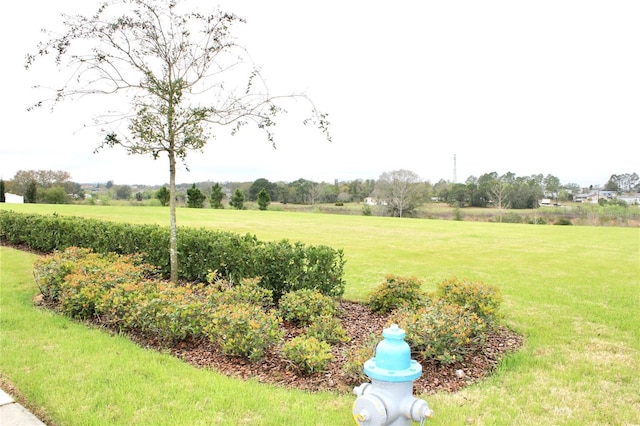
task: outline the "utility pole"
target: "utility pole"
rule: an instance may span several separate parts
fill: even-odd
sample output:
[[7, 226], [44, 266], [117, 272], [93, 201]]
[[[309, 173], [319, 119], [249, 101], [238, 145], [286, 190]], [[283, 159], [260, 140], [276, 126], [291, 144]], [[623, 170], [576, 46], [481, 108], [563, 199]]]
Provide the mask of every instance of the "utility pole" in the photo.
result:
[[457, 182], [457, 171], [456, 158], [456, 154], [454, 154], [453, 159], [454, 163], [453, 172], [453, 183], [456, 184]]

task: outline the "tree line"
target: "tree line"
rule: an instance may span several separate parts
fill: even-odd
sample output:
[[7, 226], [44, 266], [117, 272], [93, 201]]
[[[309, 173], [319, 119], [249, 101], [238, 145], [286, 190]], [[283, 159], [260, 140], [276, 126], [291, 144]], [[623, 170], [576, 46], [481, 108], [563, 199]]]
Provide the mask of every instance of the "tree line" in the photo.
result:
[[[210, 207], [244, 209], [247, 202], [255, 202], [262, 211], [272, 203], [311, 205], [320, 204], [361, 203], [374, 204], [386, 215], [404, 217], [414, 215], [417, 208], [426, 202], [439, 201], [458, 208], [471, 207], [489, 207], [519, 209], [536, 208], [542, 198], [549, 198], [555, 203], [571, 201], [574, 195], [587, 190], [602, 190], [620, 192], [640, 192], [640, 179], [637, 173], [613, 174], [602, 187], [580, 188], [579, 184], [571, 183], [563, 184], [557, 176], [539, 174], [527, 176], [519, 176], [511, 172], [500, 175], [494, 172], [468, 177], [464, 183], [456, 183], [442, 179], [434, 184], [422, 180], [417, 173], [407, 170], [397, 170], [380, 174], [378, 179], [357, 179], [349, 181], [317, 182], [301, 178], [292, 182], [272, 182], [265, 178], [259, 178], [252, 182], [200, 183], [188, 185], [178, 185], [176, 201], [188, 207], [195, 208]], [[170, 191], [164, 186], [157, 190], [152, 187], [133, 187], [129, 185], [117, 185], [111, 180], [87, 190], [80, 184], [72, 181], [69, 173], [65, 171], [39, 170], [19, 170], [11, 181], [0, 180], [0, 193], [9, 192], [24, 196], [25, 202], [56, 204], [75, 202], [95, 202], [92, 196], [99, 193], [105, 203], [110, 199], [137, 201], [156, 199], [165, 207], [170, 201]]]

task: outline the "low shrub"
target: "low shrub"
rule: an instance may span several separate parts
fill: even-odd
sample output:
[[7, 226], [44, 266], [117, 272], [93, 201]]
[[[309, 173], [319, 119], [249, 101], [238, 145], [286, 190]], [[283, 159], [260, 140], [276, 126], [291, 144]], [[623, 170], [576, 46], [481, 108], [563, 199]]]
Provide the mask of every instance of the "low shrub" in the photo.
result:
[[471, 311], [484, 321], [488, 327], [492, 328], [498, 325], [500, 318], [499, 308], [502, 301], [502, 297], [497, 287], [485, 284], [479, 281], [473, 282], [461, 280], [455, 277], [443, 281], [437, 284], [436, 297], [447, 303], [461, 306]]
[[324, 315], [312, 318], [310, 323], [305, 330], [305, 334], [310, 337], [314, 337], [329, 344], [335, 344], [349, 341], [348, 335], [340, 320], [334, 316], [328, 315]]
[[422, 298], [423, 294], [421, 290], [422, 282], [415, 277], [401, 277], [394, 275], [387, 275], [384, 282], [380, 284], [369, 294], [367, 303], [372, 310], [379, 313], [386, 313], [398, 308], [405, 306], [416, 306]]
[[65, 314], [78, 319], [89, 319], [96, 315], [96, 306], [107, 291], [119, 284], [139, 281], [150, 272], [151, 268], [147, 265], [141, 263], [139, 256], [131, 255], [124, 256], [113, 253], [106, 254], [94, 253], [88, 249], [80, 249], [72, 247], [61, 253], [55, 253], [35, 262], [34, 275], [43, 295], [51, 301], [57, 303]]
[[62, 251], [56, 251], [50, 255], [37, 258], [34, 263], [33, 272], [35, 282], [43, 296], [48, 300], [54, 302], [58, 302], [65, 277], [73, 271], [78, 260], [85, 257], [92, 252], [92, 250], [73, 247]]
[[553, 225], [559, 225], [563, 226], [572, 225], [571, 219], [563, 217], [559, 217], [561, 218], [557, 218]]
[[204, 291], [202, 285], [196, 285], [176, 286], [168, 282], [154, 281], [147, 281], [136, 283], [124, 283], [116, 286], [104, 294], [96, 309], [101, 321], [106, 324], [115, 326], [121, 330], [137, 330], [149, 335], [154, 336], [164, 343], [174, 343], [184, 340], [189, 336], [198, 337], [202, 336], [206, 318], [204, 314]]
[[369, 380], [365, 374], [363, 368], [365, 362], [375, 356], [375, 349], [381, 338], [379, 333], [370, 333], [357, 344], [346, 349], [343, 354], [344, 362], [341, 371], [341, 376], [350, 384], [358, 384]]
[[244, 357], [255, 362], [262, 357], [268, 347], [275, 344], [282, 338], [283, 334], [279, 327], [281, 321], [274, 311], [266, 312], [258, 306], [244, 303], [236, 304], [222, 304], [217, 306], [210, 316], [210, 321], [204, 328], [204, 334], [225, 353], [229, 355]]
[[314, 373], [326, 370], [329, 363], [333, 358], [329, 344], [314, 337], [300, 335], [283, 344], [282, 349], [282, 356], [293, 364], [299, 370], [306, 373]]
[[461, 306], [439, 302], [427, 304], [416, 310], [400, 309], [393, 316], [393, 321], [405, 330], [407, 342], [415, 353], [423, 360], [434, 360], [444, 364], [450, 364], [462, 360], [465, 354], [476, 348], [484, 342], [486, 326], [483, 320], [474, 313]]
[[215, 284], [214, 291], [209, 291], [209, 300], [212, 305], [228, 304], [231, 305], [238, 303], [247, 303], [265, 308], [269, 308], [273, 306], [273, 298], [272, 291], [261, 287], [258, 278], [252, 279], [244, 279], [237, 285], [224, 281], [219, 281]]
[[330, 297], [323, 295], [318, 290], [304, 289], [287, 293], [280, 299], [279, 310], [281, 317], [286, 320], [301, 324], [309, 324], [313, 318], [324, 316], [334, 316], [337, 312], [337, 306], [335, 301]]

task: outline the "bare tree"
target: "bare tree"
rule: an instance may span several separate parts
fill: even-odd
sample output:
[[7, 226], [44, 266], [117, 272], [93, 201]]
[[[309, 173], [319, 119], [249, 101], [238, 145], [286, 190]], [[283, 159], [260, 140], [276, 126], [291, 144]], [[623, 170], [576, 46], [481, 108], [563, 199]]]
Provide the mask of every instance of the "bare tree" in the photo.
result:
[[[129, 112], [108, 112], [94, 119], [105, 137], [101, 147], [123, 146], [129, 154], [151, 154], [154, 159], [166, 154], [169, 161], [170, 185], [170, 258], [171, 280], [175, 282], [178, 277], [176, 210], [176, 163], [179, 159], [186, 166], [187, 152], [201, 150], [213, 136], [212, 129], [217, 125], [230, 126], [233, 134], [246, 124], [254, 124], [265, 133], [267, 140], [274, 144], [273, 126], [277, 117], [284, 112], [281, 102], [288, 98], [300, 97], [308, 101], [312, 111], [311, 115], [304, 123], [312, 123], [324, 132], [329, 141], [327, 114], [320, 113], [303, 93], [275, 97], [268, 92], [258, 69], [249, 61], [244, 48], [236, 43], [231, 34], [232, 26], [245, 21], [235, 15], [216, 10], [206, 15], [189, 11], [180, 0], [118, 0], [104, 2], [92, 17], [63, 15], [65, 31], [61, 36], [48, 32], [49, 39], [38, 45], [37, 53], [27, 56], [26, 68], [31, 67], [38, 56], [52, 55], [57, 65], [70, 73], [70, 79], [51, 96], [52, 107], [62, 100], [90, 95], [106, 95], [123, 94], [128, 96]], [[124, 129], [118, 124], [127, 123]]]
[[509, 191], [509, 187], [508, 176], [504, 175], [494, 180], [490, 187], [490, 191], [491, 195], [499, 210], [499, 219], [502, 223], [503, 213], [503, 209], [507, 207], [506, 205], [508, 197]]
[[419, 176], [414, 172], [402, 169], [390, 172], [386, 172], [381, 175], [376, 185], [376, 190], [381, 200], [390, 214], [394, 216], [402, 217], [413, 212], [417, 208], [421, 201], [419, 184], [420, 180]]

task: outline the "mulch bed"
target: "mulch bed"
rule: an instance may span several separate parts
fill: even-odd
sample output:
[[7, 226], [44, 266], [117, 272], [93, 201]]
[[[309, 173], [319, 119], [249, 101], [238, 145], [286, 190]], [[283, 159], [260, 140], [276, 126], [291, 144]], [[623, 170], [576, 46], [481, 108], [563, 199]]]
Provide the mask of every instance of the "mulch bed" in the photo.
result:
[[[382, 330], [388, 326], [389, 316], [374, 313], [364, 304], [355, 302], [341, 301], [339, 305], [339, 317], [350, 338], [349, 342], [332, 346], [334, 360], [324, 372], [310, 375], [297, 372], [276, 350], [268, 351], [264, 358], [256, 362], [226, 355], [206, 339], [194, 339], [182, 342], [168, 348], [165, 344], [149, 336], [129, 332], [129, 337], [138, 344], [146, 348], [162, 351], [168, 350], [175, 356], [196, 367], [212, 369], [228, 376], [243, 379], [254, 379], [260, 382], [312, 391], [327, 391], [350, 392], [357, 383], [345, 377], [342, 372], [345, 354], [351, 346], [357, 345], [373, 332], [382, 340]], [[519, 349], [524, 343], [523, 337], [505, 327], [500, 327], [488, 335], [484, 346], [466, 355], [463, 361], [447, 365], [441, 365], [436, 362], [421, 362], [423, 370], [421, 377], [414, 382], [414, 389], [417, 394], [430, 394], [440, 391], [455, 392], [482, 379], [491, 373], [505, 355]], [[285, 323], [285, 339], [290, 339], [300, 334], [304, 330], [289, 323]], [[46, 306], [46, 302], [40, 299], [38, 304]], [[13, 246], [21, 250], [26, 248]]]
[[[365, 304], [343, 301], [339, 305], [339, 317], [350, 338], [349, 342], [333, 346], [332, 351], [334, 358], [327, 371], [314, 374], [300, 374], [274, 350], [267, 353], [263, 359], [253, 362], [237, 357], [231, 357], [220, 352], [215, 346], [205, 339], [185, 341], [168, 348], [160, 342], [146, 336], [131, 334], [130, 337], [142, 347], [160, 350], [168, 350], [175, 356], [194, 366], [201, 368], [209, 368], [228, 376], [243, 379], [252, 379], [265, 383], [311, 391], [328, 391], [351, 392], [354, 386], [361, 383], [355, 383], [342, 375], [342, 366], [345, 360], [344, 355], [351, 345], [356, 345], [372, 333], [379, 335], [382, 341], [381, 331], [388, 325], [388, 315], [380, 315], [372, 312]], [[505, 327], [501, 327], [489, 335], [484, 346], [466, 355], [464, 361], [445, 366], [434, 362], [422, 362], [423, 372], [420, 378], [414, 382], [414, 389], [417, 394], [430, 394], [439, 391], [454, 392], [479, 380], [491, 373], [505, 354], [515, 351], [522, 346], [524, 340], [521, 336]], [[285, 339], [290, 339], [304, 331], [292, 324], [285, 323]]]

